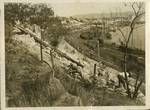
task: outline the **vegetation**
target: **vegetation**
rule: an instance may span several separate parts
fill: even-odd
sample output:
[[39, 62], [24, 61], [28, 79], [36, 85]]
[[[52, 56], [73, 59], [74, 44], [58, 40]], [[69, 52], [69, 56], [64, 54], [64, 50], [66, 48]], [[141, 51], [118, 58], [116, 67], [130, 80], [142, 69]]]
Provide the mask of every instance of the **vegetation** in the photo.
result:
[[[77, 96], [81, 98], [83, 105], [87, 106], [90, 105], [96, 106], [103, 105], [135, 105], [137, 104], [133, 101], [125, 97], [120, 95], [117, 93], [110, 92], [106, 90], [105, 100], [103, 100], [103, 89], [89, 88], [89, 86], [86, 87], [80, 83], [73, 80], [68, 77], [66, 69], [56, 66], [55, 68], [55, 72], [56, 74], [54, 79], [49, 77], [49, 72], [53, 72], [51, 71], [53, 70], [50, 71], [48, 66], [40, 61], [37, 56], [32, 53], [29, 52], [26, 45], [25, 45], [20, 42], [12, 40], [11, 43], [7, 44], [6, 45], [7, 52], [6, 57], [6, 89], [7, 98], [9, 98], [7, 105], [7, 106], [12, 107], [16, 107], [17, 106], [22, 107], [33, 106], [31, 107], [40, 106], [52, 106], [57, 105], [59, 99], [61, 95], [65, 94], [67, 92], [72, 95], [67, 97]], [[69, 101], [68, 105], [67, 104], [67, 103], [63, 102], [62, 106], [67, 105], [67, 106], [74, 105], [70, 102], [73, 102], [73, 99]], [[117, 97], [117, 101], [113, 101], [114, 99], [116, 100]]]
[[[45, 4], [28, 4], [18, 3], [12, 4], [14, 3], [7, 3], [9, 4], [5, 4], [5, 19], [7, 24], [11, 24], [14, 25], [16, 21], [18, 21], [22, 23], [20, 24], [24, 24], [26, 23], [32, 26], [34, 24], [35, 24], [40, 27], [41, 32], [41, 36], [46, 36], [41, 38], [44, 40], [45, 39], [49, 41], [53, 46], [57, 46], [57, 45], [59, 41], [60, 37], [66, 33], [66, 29], [62, 26], [61, 21], [58, 17], [54, 17], [54, 12], [51, 7], [49, 7]], [[41, 60], [43, 59], [42, 50], [42, 46], [40, 46], [41, 48]]]
[[[140, 87], [144, 80], [142, 76], [144, 75], [140, 75], [140, 73], [144, 73], [143, 71], [139, 71], [141, 72], [136, 74], [137, 75], [136, 80], [135, 88], [133, 93], [132, 94], [129, 86], [129, 83], [127, 75], [127, 73], [129, 70], [127, 68], [127, 64], [129, 64], [127, 59], [128, 55], [128, 50], [129, 42], [131, 38], [133, 32], [135, 28], [136, 22], [140, 19], [138, 18], [144, 15], [144, 4], [140, 2], [141, 3], [137, 3], [133, 2], [132, 4], [128, 4], [131, 6], [134, 13], [134, 15], [133, 19], [130, 20], [130, 23], [129, 27], [130, 29], [128, 35], [127, 33], [127, 37], [126, 37], [124, 32], [123, 34], [123, 32], [119, 27], [118, 29], [122, 35], [123, 39], [124, 37], [124, 42], [123, 44], [125, 48], [124, 51], [124, 58], [123, 67], [125, 76], [125, 80], [127, 87], [127, 92], [129, 97], [135, 99], [133, 98], [137, 98], [138, 91]], [[131, 66], [134, 67], [134, 65]], [[139, 80], [139, 84], [138, 82]]]
[[[48, 7], [44, 4], [26, 4], [18, 3], [12, 4], [14, 3], [7, 3], [9, 4], [5, 4], [5, 17], [6, 23], [5, 27], [6, 45], [6, 53], [7, 53], [6, 57], [6, 77], [7, 95], [9, 95], [10, 94], [8, 102], [9, 107], [10, 106], [43, 106], [46, 104], [51, 105], [53, 98], [58, 98], [58, 94], [61, 94], [57, 92], [59, 92], [63, 93], [63, 87], [55, 78], [51, 79], [50, 77], [52, 74], [52, 70], [48, 72], [49, 71], [45, 71], [45, 70], [49, 70], [49, 67], [47, 68], [43, 71], [40, 69], [45, 65], [41, 63], [36, 56], [29, 53], [28, 49], [23, 46], [18, 42], [13, 40], [12, 36], [13, 36], [12, 32], [13, 28], [16, 23], [16, 21], [19, 21], [21, 25], [22, 24], [29, 24], [31, 27], [34, 23], [35, 24], [39, 26], [41, 30], [45, 30], [43, 31], [45, 32], [40, 34], [48, 35], [51, 31], [53, 37], [49, 36], [46, 36], [46, 39], [54, 46], [56, 46], [58, 41], [58, 36], [59, 38], [62, 34], [58, 31], [62, 30], [60, 31], [62, 32], [64, 28], [62, 27], [61, 22], [58, 18], [54, 17], [54, 13], [52, 9]], [[39, 74], [37, 73], [49, 73], [48, 78], [48, 79], [43, 82], [39, 81]], [[39, 94], [48, 95], [42, 98]], [[43, 60], [42, 55], [42, 45], [41, 48], [41, 60]], [[15, 61], [8, 59], [7, 58], [11, 58], [13, 57]], [[31, 63], [35, 63], [40, 65], [34, 65]], [[49, 84], [53, 84], [52, 89]], [[14, 87], [15, 84], [17, 88], [12, 88], [10, 87]], [[16, 93], [15, 96], [11, 93]], [[17, 92], [17, 91], [21, 92], [17, 94]], [[51, 100], [49, 100], [49, 96]], [[50, 39], [53, 38], [54, 40]], [[42, 77], [41, 74], [40, 77]], [[16, 46], [17, 48], [14, 47]], [[24, 65], [22, 64], [25, 63]], [[58, 89], [57, 87], [58, 84]], [[46, 89], [48, 88], [49, 90]], [[60, 89], [62, 90], [57, 90]], [[46, 101], [47, 103], [44, 102]]]
[[[140, 72], [142, 74], [145, 67], [143, 64], [139, 69], [133, 69], [140, 65], [141, 65], [136, 58], [131, 55], [128, 55], [128, 40], [124, 48], [124, 42], [123, 47], [125, 50], [124, 61], [122, 64], [125, 68], [124, 70], [125, 74], [129, 71], [133, 71], [139, 73], [134, 77], [136, 78], [135, 89], [132, 97], [131, 96], [129, 88], [127, 88], [127, 92], [130, 97], [128, 98], [120, 94], [116, 91], [112, 91], [105, 87], [96, 87], [97, 81], [95, 77], [91, 77], [91, 82], [83, 78], [82, 73], [77, 74], [80, 80], [78, 81], [75, 76], [73, 78], [70, 74], [69, 71], [65, 65], [63, 67], [55, 64], [54, 60], [54, 53], [53, 53], [56, 49], [63, 36], [68, 35], [68, 30], [63, 25], [61, 21], [60, 17], [54, 16], [54, 12], [51, 7], [44, 4], [39, 4], [5, 3], [5, 20], [6, 22], [5, 29], [6, 69], [6, 92], [7, 106], [12, 107], [19, 107], [30, 106], [34, 107], [41, 106], [79, 106], [83, 105], [87, 106], [114, 105], [137, 105], [137, 101], [129, 99], [130, 98], [136, 99], [138, 91], [143, 82]], [[123, 59], [122, 52], [117, 50], [113, 51], [104, 43], [105, 39], [111, 39], [111, 34], [108, 32], [102, 33], [102, 29], [98, 29], [97, 25], [91, 30], [86, 32], [78, 33], [78, 37], [74, 38], [74, 33], [70, 38], [64, 37], [72, 46], [76, 48], [86, 56], [91, 57], [99, 62], [99, 55], [94, 53], [99, 53], [99, 49], [102, 52], [101, 56], [106, 59], [110, 59], [119, 65]], [[39, 55], [31, 52], [28, 46], [20, 41], [13, 38], [18, 34], [12, 32], [15, 25], [18, 25], [17, 21], [20, 21], [20, 26], [24, 26], [26, 28], [32, 27], [35, 23], [40, 29], [41, 37], [41, 41], [45, 41], [50, 44], [53, 48], [50, 49], [50, 63], [43, 59], [43, 46], [40, 42], [40, 54], [41, 58], [39, 61]], [[20, 34], [25, 38], [27, 33], [21, 32]], [[126, 83], [128, 86], [128, 80], [126, 76]], [[96, 63], [95, 66], [94, 76], [96, 72]], [[133, 23], [130, 29], [134, 28]], [[103, 48], [97, 48], [99, 47], [105, 47]], [[128, 59], [131, 62], [127, 62]], [[143, 105], [140, 102], [139, 105]], [[130, 33], [132, 33], [132, 29]]]
[[[57, 99], [63, 94], [66, 92], [63, 86], [59, 81], [59, 80], [55, 78], [49, 77], [49, 72], [52, 74], [51, 71], [48, 71], [49, 69], [47, 66], [47, 65], [41, 63], [36, 56], [28, 52], [28, 50], [20, 43], [16, 43], [18, 44], [16, 47], [14, 51], [17, 51], [18, 55], [14, 57], [14, 54], [9, 52], [8, 51], [7, 58], [12, 58], [12, 56], [14, 60], [11, 62], [12, 60], [8, 59], [6, 59], [6, 61], [10, 61], [6, 66], [6, 87], [7, 98], [9, 98], [8, 102], [8, 106], [22, 106], [20, 107], [27, 106], [51, 106], [56, 99]], [[10, 43], [9, 46], [13, 46], [17, 41], [16, 41], [11, 45]], [[10, 50], [10, 47], [7, 47], [7, 50]], [[24, 51], [22, 50], [24, 47]]]

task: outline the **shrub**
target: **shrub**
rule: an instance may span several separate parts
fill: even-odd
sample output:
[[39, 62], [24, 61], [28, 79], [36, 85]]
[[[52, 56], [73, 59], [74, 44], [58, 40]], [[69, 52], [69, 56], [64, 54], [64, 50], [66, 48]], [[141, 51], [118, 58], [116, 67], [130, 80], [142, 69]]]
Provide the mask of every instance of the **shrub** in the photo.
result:
[[105, 35], [107, 39], [110, 39], [108, 40], [112, 39], [111, 35], [108, 31]]

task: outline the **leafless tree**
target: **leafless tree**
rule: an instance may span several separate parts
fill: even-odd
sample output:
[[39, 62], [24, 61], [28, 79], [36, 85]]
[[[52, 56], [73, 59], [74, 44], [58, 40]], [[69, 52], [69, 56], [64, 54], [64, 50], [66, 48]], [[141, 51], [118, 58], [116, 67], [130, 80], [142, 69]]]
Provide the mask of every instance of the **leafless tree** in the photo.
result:
[[136, 26], [136, 25], [140, 18], [145, 14], [144, 7], [144, 3], [142, 2], [131, 2], [129, 3], [125, 3], [125, 6], [127, 6], [131, 8], [133, 12], [132, 18], [128, 18], [129, 24], [130, 22], [129, 26], [129, 30], [128, 33], [124, 33], [122, 29], [123, 28], [121, 28], [117, 26], [118, 31], [120, 32], [122, 37], [123, 37], [124, 49], [124, 62], [123, 64], [124, 68], [123, 66], [124, 70], [125, 80], [127, 88], [127, 93], [130, 98], [136, 98], [137, 94], [138, 91], [143, 81], [142, 79], [139, 84], [138, 81], [140, 79], [139, 76], [137, 76], [136, 81], [134, 93], [132, 95], [129, 85], [129, 81], [127, 75], [127, 59], [128, 53], [129, 43], [133, 33], [134, 29], [138, 28]]

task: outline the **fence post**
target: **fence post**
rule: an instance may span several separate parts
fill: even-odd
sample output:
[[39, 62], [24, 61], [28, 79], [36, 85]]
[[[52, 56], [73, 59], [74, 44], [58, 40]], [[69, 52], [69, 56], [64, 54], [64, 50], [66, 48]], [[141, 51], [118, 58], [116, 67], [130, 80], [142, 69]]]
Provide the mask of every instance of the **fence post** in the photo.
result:
[[[42, 44], [40, 42], [40, 51], [41, 59], [41, 63], [43, 60], [43, 53], [42, 48]], [[41, 36], [41, 41], [43, 41], [42, 35], [42, 31], [41, 30], [41, 34], [40, 38]]]
[[94, 78], [96, 75], [96, 64], [94, 64]]
[[52, 75], [54, 79], [54, 72], [55, 74], [54, 67], [54, 63], [52, 50], [50, 50], [51, 61], [52, 67]]

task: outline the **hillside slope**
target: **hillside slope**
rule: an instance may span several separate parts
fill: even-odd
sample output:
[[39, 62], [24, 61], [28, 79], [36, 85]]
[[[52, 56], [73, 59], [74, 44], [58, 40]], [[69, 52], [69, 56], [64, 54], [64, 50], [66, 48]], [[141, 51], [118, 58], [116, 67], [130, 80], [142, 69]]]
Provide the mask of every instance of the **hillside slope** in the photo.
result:
[[45, 64], [40, 61], [37, 54], [33, 53], [29, 50], [28, 49], [28, 45], [25, 44], [16, 40], [12, 40], [8, 43], [6, 43], [6, 97], [7, 101], [6, 102], [8, 107], [17, 106], [23, 107], [26, 106], [53, 106], [57, 105], [61, 106], [68, 105], [75, 105], [77, 106], [82, 105], [81, 99], [68, 93], [64, 88], [59, 79], [50, 77], [52, 73], [51, 72], [50, 68]]
[[[110, 91], [104, 88], [98, 89], [93, 87], [89, 88], [90, 87], [85, 87], [81, 83], [77, 82], [69, 77], [66, 73], [68, 72], [66, 68], [71, 62], [63, 58], [57, 57], [54, 59], [55, 63], [55, 77], [53, 80], [50, 76], [52, 70], [44, 63], [41, 63], [39, 59], [40, 52], [39, 45], [28, 35], [14, 35], [12, 40], [6, 43], [6, 90], [7, 102], [7, 106], [72, 106], [87, 105], [92, 106], [99, 105], [136, 105], [136, 102], [127, 98], [127, 97], [122, 95], [117, 92]], [[80, 70], [83, 72], [84, 77], [88, 79], [92, 72], [92, 68], [90, 71], [91, 66], [98, 62], [96, 62], [88, 58], [85, 60], [84, 56], [72, 47], [66, 42], [62, 41], [57, 48], [64, 52], [71, 57], [75, 59], [84, 63], [86, 67]], [[115, 79], [118, 72], [108, 67], [107, 66], [105, 70], [111, 72], [110, 78]], [[51, 64], [50, 56], [44, 52], [44, 60]], [[44, 51], [48, 51], [45, 48]], [[142, 104], [138, 102], [140, 106]]]

